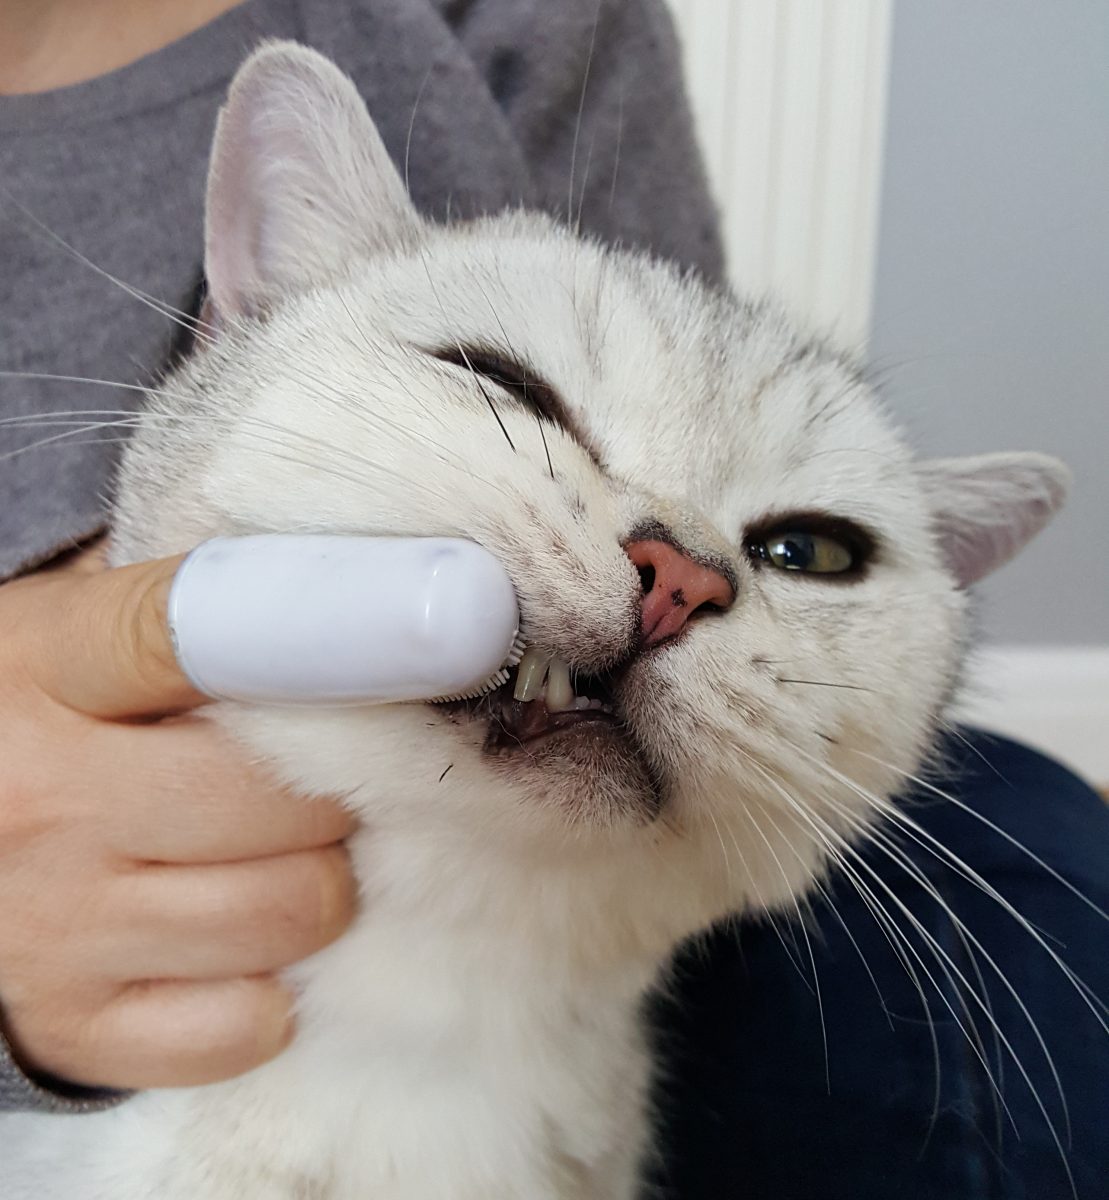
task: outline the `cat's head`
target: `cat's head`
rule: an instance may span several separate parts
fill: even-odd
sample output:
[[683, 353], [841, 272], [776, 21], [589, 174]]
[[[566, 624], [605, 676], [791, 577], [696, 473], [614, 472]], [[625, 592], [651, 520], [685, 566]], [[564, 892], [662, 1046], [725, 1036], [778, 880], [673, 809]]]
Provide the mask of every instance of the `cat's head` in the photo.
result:
[[[480, 702], [317, 712], [229, 712], [226, 718], [302, 787], [349, 795], [370, 822], [440, 847], [444, 864], [485, 849], [546, 889], [604, 877], [612, 904], [665, 909], [673, 937], [733, 908], [780, 904], [810, 882], [838, 837], [851, 837], [927, 752], [957, 672], [967, 585], [1013, 555], [1061, 503], [1067, 473], [1057, 462], [1029, 453], [937, 462], [915, 462], [856, 367], [822, 342], [799, 333], [771, 307], [743, 302], [639, 255], [611, 251], [537, 216], [517, 213], [446, 227], [419, 217], [354, 87], [328, 62], [297, 46], [273, 45], [256, 54], [236, 79], [216, 137], [207, 205], [208, 330], [191, 361], [171, 377], [123, 467], [116, 558], [175, 552], [216, 533], [294, 530], [473, 538], [502, 560], [519, 594], [528, 675]], [[572, 686], [585, 703], [540, 690], [549, 661], [548, 689]]]

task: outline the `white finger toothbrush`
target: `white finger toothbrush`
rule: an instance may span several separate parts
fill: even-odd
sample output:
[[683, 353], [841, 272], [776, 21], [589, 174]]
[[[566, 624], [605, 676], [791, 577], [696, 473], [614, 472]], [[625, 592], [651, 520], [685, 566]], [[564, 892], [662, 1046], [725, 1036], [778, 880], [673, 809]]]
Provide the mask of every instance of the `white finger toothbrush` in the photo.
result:
[[347, 705], [466, 698], [481, 695], [504, 683], [523, 651], [516, 594], [500, 562], [476, 543], [454, 538], [406, 538], [276, 534], [212, 539], [198, 546], [179, 567], [169, 598], [168, 622], [180, 666], [199, 691], [216, 698], [277, 705]]

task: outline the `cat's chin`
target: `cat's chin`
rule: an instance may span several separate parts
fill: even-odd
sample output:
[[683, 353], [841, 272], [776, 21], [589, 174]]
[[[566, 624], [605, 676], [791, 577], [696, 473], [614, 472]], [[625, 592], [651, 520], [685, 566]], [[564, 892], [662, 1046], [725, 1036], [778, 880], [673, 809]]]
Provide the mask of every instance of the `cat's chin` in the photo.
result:
[[452, 723], [482, 722], [486, 727], [479, 753], [487, 768], [518, 792], [523, 792], [527, 803], [555, 815], [557, 821], [596, 829], [649, 824], [657, 818], [665, 804], [664, 782], [653, 772], [627, 727], [601, 712], [549, 713], [541, 701], [516, 706], [515, 721], [463, 704], [453, 706]]
[[646, 825], [657, 819], [666, 802], [666, 784], [652, 768], [628, 723], [618, 716], [618, 700], [608, 685], [592, 680], [593, 698], [585, 694], [585, 676], [576, 680], [583, 693], [571, 707], [549, 708], [545, 694], [523, 702], [513, 696], [514, 679], [482, 698], [434, 706], [448, 709], [452, 722], [485, 725], [480, 752], [487, 767], [528, 797], [529, 803], [556, 814], [557, 820], [595, 829]]
[[650, 824], [657, 819], [665, 805], [665, 784], [649, 766], [631, 735], [611, 721], [583, 720], [547, 731], [523, 743], [505, 744], [491, 728], [483, 754], [490, 768], [516, 788], [523, 788], [534, 802], [556, 810], [560, 819], [595, 828]]

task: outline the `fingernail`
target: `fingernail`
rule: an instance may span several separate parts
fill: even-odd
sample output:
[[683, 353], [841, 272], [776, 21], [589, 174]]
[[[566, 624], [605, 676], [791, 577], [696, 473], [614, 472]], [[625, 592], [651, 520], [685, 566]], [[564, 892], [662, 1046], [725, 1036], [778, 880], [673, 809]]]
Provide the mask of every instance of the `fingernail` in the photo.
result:
[[329, 867], [322, 873], [319, 883], [319, 928], [322, 944], [327, 944], [342, 934], [350, 923], [354, 910], [355, 885], [349, 867], [349, 858], [344, 848], [338, 848], [333, 852], [342, 856], [341, 866], [335, 868]]
[[296, 999], [293, 992], [281, 985], [276, 992], [276, 1006], [275, 1020], [260, 1022], [258, 1033], [258, 1047], [260, 1060], [267, 1061], [286, 1049], [293, 1039], [296, 1031]]

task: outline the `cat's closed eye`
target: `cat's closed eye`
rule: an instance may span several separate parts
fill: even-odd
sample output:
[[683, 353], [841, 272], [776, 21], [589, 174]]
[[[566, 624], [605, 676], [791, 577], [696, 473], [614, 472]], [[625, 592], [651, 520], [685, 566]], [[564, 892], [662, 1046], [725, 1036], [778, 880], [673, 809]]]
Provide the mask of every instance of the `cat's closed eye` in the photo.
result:
[[526, 407], [553, 423], [573, 432], [565, 407], [555, 388], [524, 363], [484, 346], [467, 346], [459, 344], [430, 351], [432, 356], [439, 360], [461, 368], [490, 381], [512, 395]]

